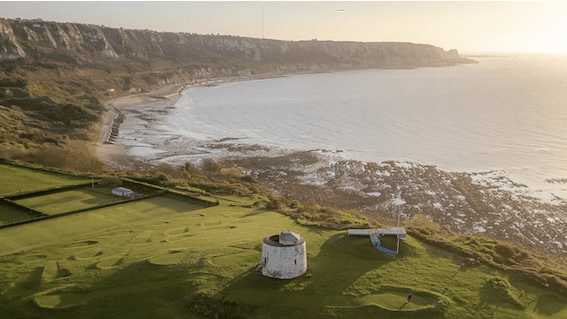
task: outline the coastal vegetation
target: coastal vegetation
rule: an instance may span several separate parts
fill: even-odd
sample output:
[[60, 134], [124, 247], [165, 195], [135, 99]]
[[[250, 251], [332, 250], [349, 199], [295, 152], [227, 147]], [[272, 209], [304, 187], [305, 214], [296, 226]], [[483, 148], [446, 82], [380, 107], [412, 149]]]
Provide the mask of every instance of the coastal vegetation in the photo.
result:
[[[330, 314], [338, 317], [379, 315], [383, 317], [418, 315], [425, 318], [512, 317], [528, 315], [538, 318], [561, 318], [567, 310], [567, 302], [559, 296], [565, 292], [566, 271], [551, 260], [538, 258], [519, 246], [476, 236], [452, 235], [441, 231], [439, 226], [423, 217], [405, 222], [410, 235], [401, 247], [401, 254], [395, 259], [382, 254], [372, 247], [368, 238], [347, 237], [344, 228], [376, 227], [381, 224], [357, 213], [315, 205], [302, 205], [299, 201], [272, 195], [257, 182], [231, 168], [208, 163], [218, 171], [205, 170], [188, 164], [180, 168], [162, 164], [158, 170], [143, 172], [119, 172], [102, 178], [109, 186], [124, 183], [129, 178], [191, 194], [221, 204], [207, 209], [197, 209], [178, 200], [149, 199], [0, 230], [0, 240], [7, 243], [1, 256], [3, 271], [1, 312], [18, 317], [33, 317], [40, 311], [48, 317], [98, 316], [102, 304], [117, 312], [135, 309], [135, 313], [147, 311], [158, 317], [177, 317], [164, 309], [172, 309], [178, 314], [212, 317], [230, 314], [232, 318], [300, 315], [307, 318]], [[308, 274], [290, 281], [277, 281], [265, 278], [253, 271], [260, 259], [260, 239], [285, 228], [301, 233], [308, 241]], [[53, 179], [52, 185], [71, 185], [91, 179], [94, 175], [65, 174], [13, 165], [0, 165], [4, 174], [11, 183], [2, 190], [4, 194], [17, 193], [19, 177], [26, 175], [31, 182]], [[51, 210], [39, 197], [21, 203], [45, 210]], [[84, 197], [56, 195], [70, 203], [80, 203]], [[36, 233], [39, 226], [42, 230], [40, 236], [28, 237], [24, 233]], [[133, 300], [144, 301], [133, 308], [126, 307]], [[405, 296], [413, 294], [412, 302], [405, 305]], [[43, 182], [27, 190], [42, 188]], [[110, 188], [101, 188], [97, 192], [108, 192]]]
[[[312, 207], [310, 220], [297, 215], [302, 203], [267, 194], [233, 194], [234, 189], [217, 187], [204, 190], [186, 183], [199, 197], [220, 204], [201, 210], [178, 199], [157, 197], [28, 224], [0, 229], [0, 240], [4, 243], [0, 260], [0, 312], [3, 316], [25, 318], [40, 316], [47, 318], [95, 318], [112, 314], [133, 318], [141, 315], [159, 318], [203, 317], [256, 318], [282, 318], [292, 316], [315, 319], [322, 316], [347, 317], [372, 317], [469, 318], [508, 317], [561, 318], [567, 315], [567, 300], [551, 286], [547, 287], [505, 267], [523, 258], [523, 266], [544, 264], [518, 247], [478, 237], [449, 236], [442, 244], [435, 244], [443, 237], [433, 224], [426, 228], [409, 227], [411, 235], [401, 243], [400, 254], [395, 259], [377, 251], [366, 237], [349, 237], [337, 221], [321, 226], [312, 222], [327, 222], [328, 217], [348, 219], [351, 227], [367, 227], [369, 221], [347, 212], [325, 207]], [[308, 272], [303, 276], [290, 280], [276, 280], [262, 276], [254, 270], [261, 256], [261, 238], [291, 228], [306, 238], [308, 251]], [[90, 178], [4, 164], [0, 168], [13, 178], [24, 173], [31, 180], [42, 180], [49, 176], [59, 185], [70, 185]], [[469, 260], [485, 251], [482, 247], [494, 250], [493, 262]], [[230, 181], [221, 171], [212, 180], [217, 186]], [[170, 185], [175, 178], [164, 181], [146, 179], [154, 184]], [[3, 193], [14, 193], [15, 184], [4, 189]], [[191, 166], [194, 177], [204, 173]], [[106, 177], [107, 182], [123, 180], [117, 177]], [[410, 303], [405, 302], [410, 293], [413, 297]], [[278, 206], [281, 212], [268, 208]], [[70, 202], [81, 199], [67, 197]]]

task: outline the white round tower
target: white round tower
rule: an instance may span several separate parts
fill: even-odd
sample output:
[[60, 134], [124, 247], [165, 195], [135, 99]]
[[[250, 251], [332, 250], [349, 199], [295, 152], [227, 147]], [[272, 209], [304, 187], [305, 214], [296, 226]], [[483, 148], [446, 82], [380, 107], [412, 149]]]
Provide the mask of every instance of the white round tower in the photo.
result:
[[262, 264], [262, 275], [269, 277], [283, 279], [288, 279], [297, 277], [305, 273], [307, 269], [306, 246], [305, 239], [300, 235], [288, 230], [284, 230], [277, 234], [266, 237], [263, 240], [261, 266]]

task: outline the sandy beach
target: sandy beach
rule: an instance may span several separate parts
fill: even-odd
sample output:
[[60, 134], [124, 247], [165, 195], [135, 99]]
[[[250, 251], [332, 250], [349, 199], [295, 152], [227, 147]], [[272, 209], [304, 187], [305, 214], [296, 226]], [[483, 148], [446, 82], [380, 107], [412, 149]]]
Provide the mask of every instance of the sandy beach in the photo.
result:
[[[290, 75], [276, 74], [263, 74], [253, 76], [224, 78], [206, 79], [199, 80], [190, 85], [172, 84], [163, 87], [153, 91], [124, 96], [109, 100], [104, 103], [106, 109], [102, 117], [99, 138], [95, 144], [96, 155], [106, 163], [112, 166], [120, 168], [128, 168], [132, 158], [126, 152], [127, 146], [123, 145], [117, 144], [109, 140], [114, 122], [120, 114], [124, 114], [123, 109], [138, 105], [143, 105], [166, 101], [174, 102], [180, 97], [182, 92], [189, 87], [196, 86], [215, 86], [220, 83], [246, 81], [281, 77]], [[121, 123], [120, 127], [127, 127], [129, 123]], [[319, 73], [317, 72], [298, 72], [298, 74], [307, 73]]]
[[136, 94], [121, 97], [105, 102], [105, 106], [106, 110], [101, 120], [101, 125], [99, 138], [95, 145], [96, 155], [106, 163], [113, 166], [124, 167], [123, 161], [127, 156], [123, 145], [117, 145], [109, 140], [114, 122], [122, 112], [121, 109], [125, 107], [153, 103], [165, 100], [173, 100], [177, 99], [181, 96], [181, 92], [185, 89], [185, 86], [177, 84], [172, 84], [150, 92]]

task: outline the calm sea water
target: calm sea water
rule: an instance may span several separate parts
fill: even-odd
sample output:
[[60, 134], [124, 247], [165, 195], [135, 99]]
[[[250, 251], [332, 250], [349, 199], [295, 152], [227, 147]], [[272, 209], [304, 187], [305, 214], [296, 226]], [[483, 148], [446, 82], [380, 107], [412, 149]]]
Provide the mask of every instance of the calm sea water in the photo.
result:
[[379, 162], [387, 160], [409, 161], [436, 166], [445, 170], [470, 172], [496, 170], [523, 171], [542, 178], [567, 178], [567, 56], [535, 55], [514, 57], [478, 58], [479, 64], [451, 67], [404, 70], [374, 70], [325, 74], [300, 75], [264, 80], [227, 83], [214, 87], [194, 87], [185, 91], [163, 124], [170, 132], [198, 140], [229, 138], [241, 138], [237, 142], [303, 150], [308, 149], [342, 150], [345, 157], [358, 160]]

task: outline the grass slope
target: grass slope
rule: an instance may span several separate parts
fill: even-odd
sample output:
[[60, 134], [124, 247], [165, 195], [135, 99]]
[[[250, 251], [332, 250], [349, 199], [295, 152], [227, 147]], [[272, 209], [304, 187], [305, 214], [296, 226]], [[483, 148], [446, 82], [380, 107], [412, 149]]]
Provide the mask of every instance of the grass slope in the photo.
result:
[[[247, 318], [317, 318], [321, 317], [416, 318], [567, 318], [567, 300], [561, 296], [531, 285], [486, 266], [465, 267], [462, 258], [409, 237], [401, 246], [401, 254], [395, 259], [382, 254], [372, 247], [367, 237], [347, 237], [346, 232], [299, 224], [288, 216], [275, 212], [246, 207], [258, 199], [232, 196], [230, 201], [221, 200], [221, 205], [196, 211], [180, 202], [159, 198], [126, 204], [82, 214], [0, 230], [0, 242], [14, 245], [21, 251], [0, 256], [0, 315], [21, 318], [41, 317], [46, 318], [189, 318], [210, 317]], [[262, 237], [290, 228], [306, 238], [308, 254], [308, 274], [292, 280], [277, 280], [263, 277], [252, 270], [260, 260]], [[404, 303], [409, 292], [413, 294], [412, 303]]]
[[6, 195], [21, 192], [45, 189], [61, 186], [65, 186], [78, 184], [90, 181], [88, 178], [54, 173], [27, 168], [19, 166], [0, 164], [0, 174], [2, 181], [0, 184], [0, 195]]

